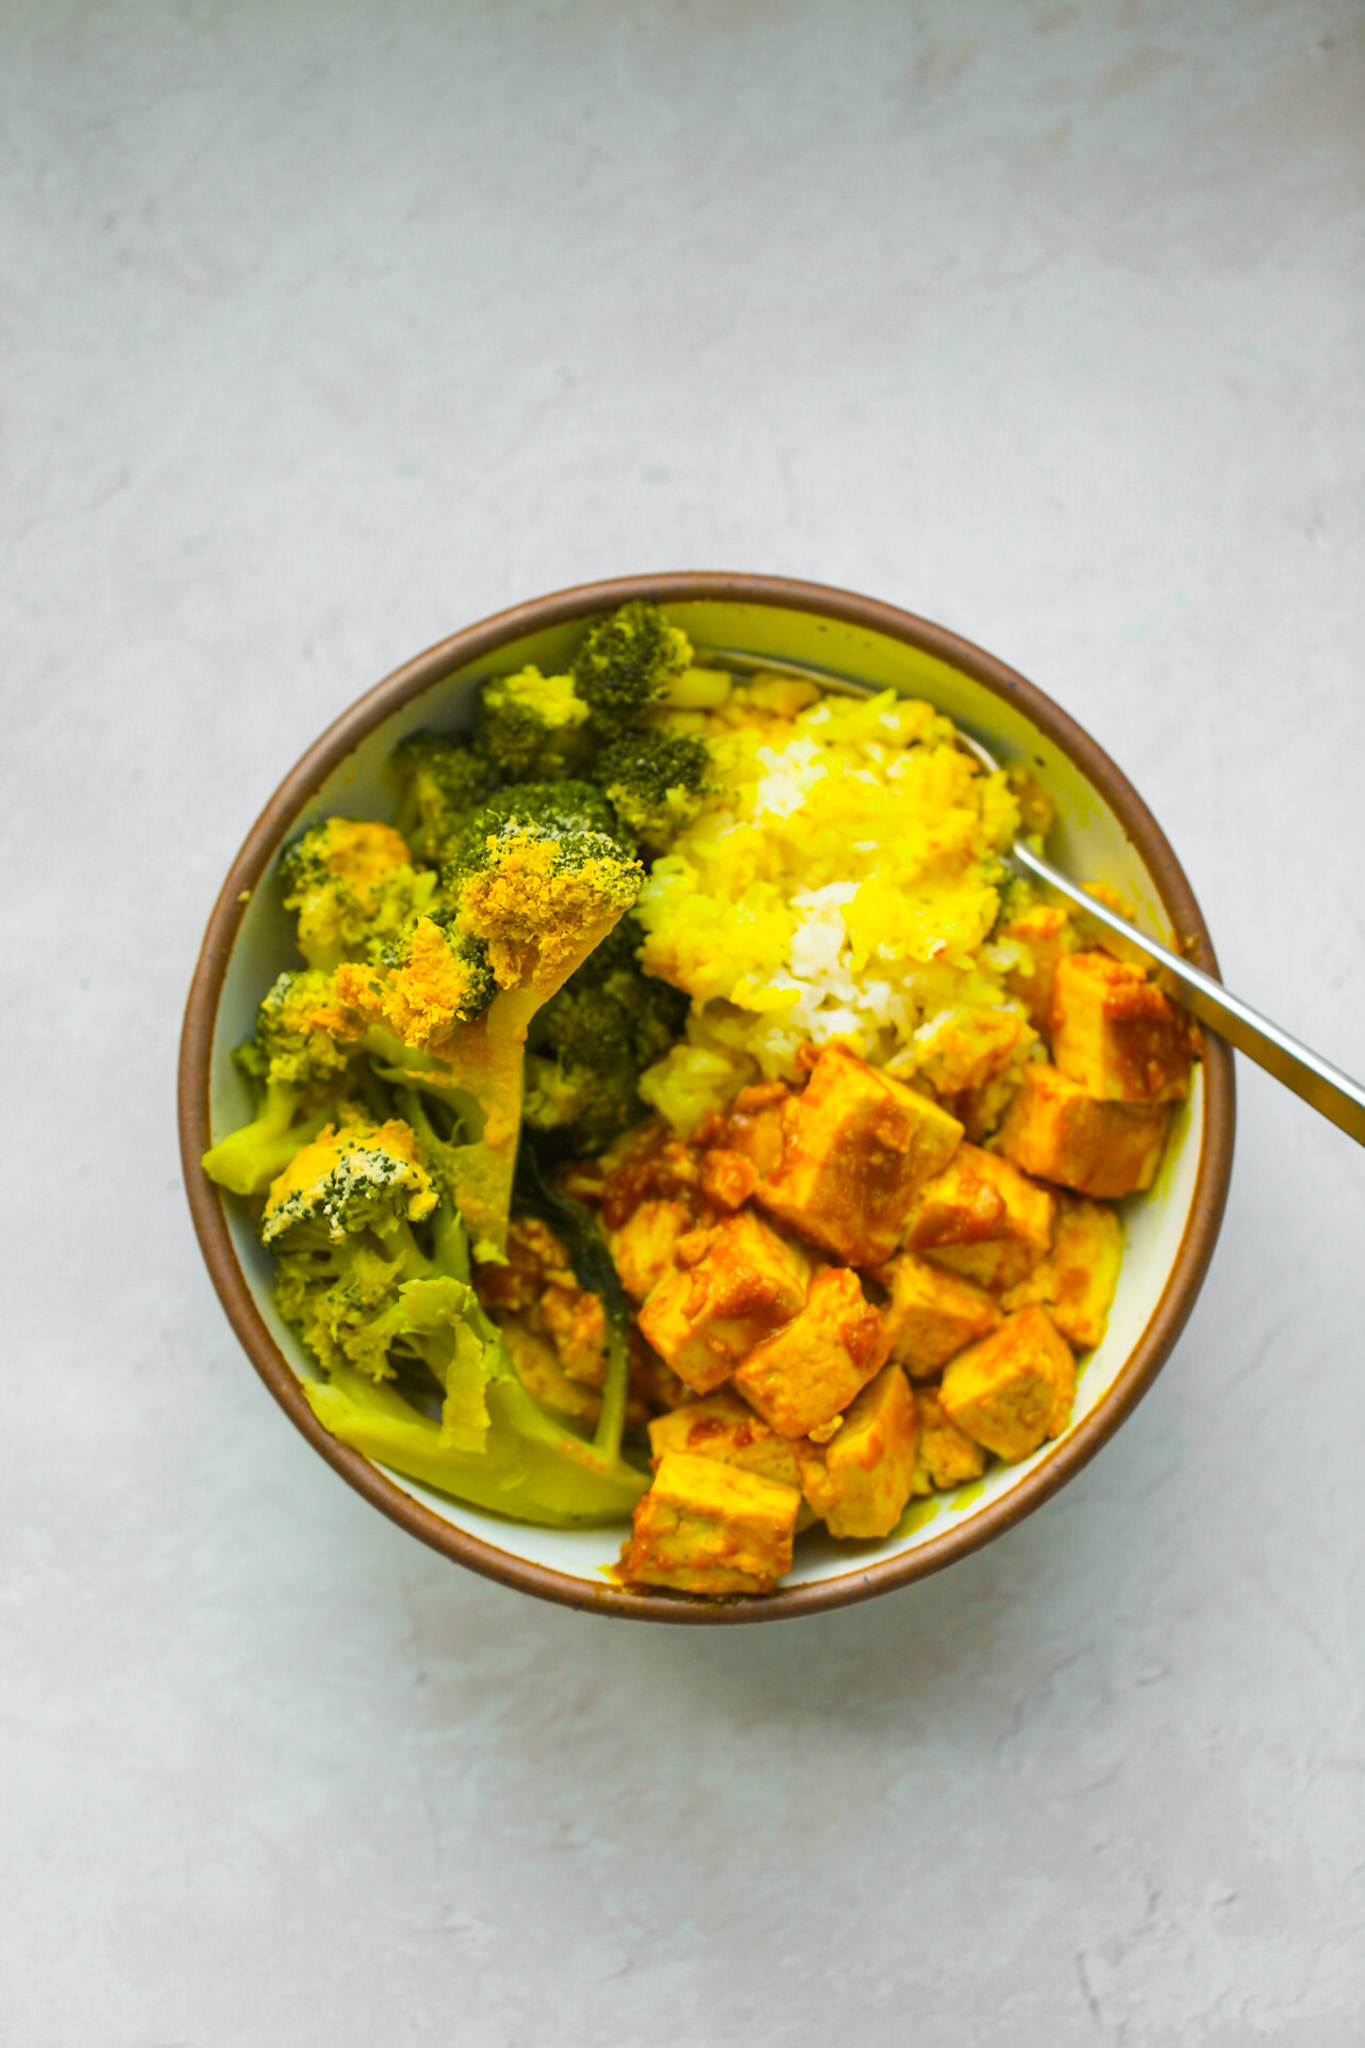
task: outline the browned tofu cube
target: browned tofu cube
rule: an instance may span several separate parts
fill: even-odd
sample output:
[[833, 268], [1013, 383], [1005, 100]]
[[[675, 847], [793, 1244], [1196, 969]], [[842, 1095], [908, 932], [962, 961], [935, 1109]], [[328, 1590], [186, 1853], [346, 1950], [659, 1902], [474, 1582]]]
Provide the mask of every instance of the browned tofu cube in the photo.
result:
[[783, 1150], [782, 1123], [783, 1106], [791, 1099], [791, 1090], [781, 1082], [763, 1082], [740, 1089], [724, 1122], [721, 1144], [750, 1160], [761, 1179], [773, 1172], [780, 1164]]
[[753, 1194], [761, 1177], [757, 1167], [744, 1154], [725, 1147], [715, 1147], [705, 1151], [702, 1163], [702, 1189], [709, 1201], [718, 1209], [724, 1211], [737, 1210]]
[[546, 1332], [553, 1342], [564, 1370], [570, 1378], [593, 1387], [600, 1387], [605, 1380], [607, 1368], [606, 1345], [607, 1329], [605, 1311], [600, 1296], [575, 1286], [551, 1285], [544, 1290], [540, 1305], [540, 1317]]
[[923, 1186], [910, 1213], [905, 1235], [905, 1246], [997, 1293], [1020, 1282], [1048, 1252], [1056, 1196], [1027, 1179], [1011, 1162], [964, 1143], [946, 1169]]
[[1191, 1053], [1189, 1028], [1184, 1014], [1137, 967], [1098, 951], [1073, 954], [1058, 961], [1052, 984], [1050, 1025], [1053, 1062], [1058, 1070], [1098, 1100], [1151, 1104], [1183, 1099], [1189, 1094]]
[[980, 1478], [985, 1469], [986, 1451], [955, 1426], [945, 1414], [937, 1390], [931, 1387], [915, 1388], [919, 1425], [913, 1493], [922, 1495], [972, 1482]]
[[679, 1237], [690, 1229], [692, 1220], [684, 1204], [674, 1199], [651, 1199], [641, 1202], [622, 1225], [608, 1233], [608, 1245], [623, 1288], [634, 1301], [642, 1301], [672, 1264], [672, 1250]]
[[638, 1583], [709, 1595], [769, 1592], [791, 1565], [793, 1538], [802, 1497], [797, 1489], [718, 1460], [674, 1451], [662, 1456], [650, 1489], [635, 1506], [632, 1535], [622, 1553], [622, 1576]]
[[821, 1054], [804, 1092], [788, 1103], [783, 1112], [781, 1164], [760, 1184], [755, 1197], [765, 1208], [854, 1266], [876, 1266], [889, 1257], [899, 1242], [907, 1211], [920, 1184], [947, 1164], [961, 1139], [963, 1126], [940, 1107], [835, 1045]]
[[1025, 1172], [1098, 1198], [1115, 1198], [1150, 1187], [1160, 1164], [1172, 1113], [1168, 1104], [1144, 1105], [1099, 1101], [1050, 1065], [1034, 1064], [1025, 1069], [1024, 1079], [1002, 1122], [999, 1141], [1006, 1156]]
[[910, 1497], [915, 1469], [918, 1420], [914, 1396], [899, 1364], [888, 1364], [857, 1394], [837, 1432], [824, 1445], [803, 1441], [797, 1445], [803, 1490], [811, 1508], [836, 1537], [875, 1538], [890, 1534]]
[[639, 1328], [648, 1343], [695, 1393], [706, 1393], [722, 1383], [762, 1340], [797, 1315], [805, 1301], [810, 1266], [803, 1253], [748, 1210], [742, 1210], [709, 1230], [689, 1232], [674, 1245], [672, 1264], [651, 1289], [639, 1312]]
[[1031, 1027], [1013, 1007], [960, 1004], [941, 1021], [917, 1071], [939, 1097], [976, 1099], [1035, 1040]]
[[875, 1278], [888, 1289], [889, 1299], [880, 1311], [890, 1344], [890, 1357], [918, 1376], [935, 1374], [956, 1352], [987, 1333], [998, 1321], [1001, 1313], [989, 1295], [973, 1284], [935, 1266], [912, 1252], [904, 1251], [878, 1272]]
[[718, 1459], [800, 1490], [801, 1478], [796, 1449], [735, 1393], [722, 1389], [653, 1419], [649, 1425], [650, 1448], [656, 1461], [671, 1452], [684, 1452]]
[[1070, 1348], [1043, 1308], [1033, 1305], [1006, 1318], [992, 1333], [960, 1354], [946, 1366], [938, 1394], [945, 1414], [965, 1434], [1010, 1463], [1029, 1455], [1048, 1437], [1060, 1435], [1068, 1424], [1075, 1390], [1075, 1362]]
[[1050, 998], [1055, 967], [1065, 951], [1075, 950], [1077, 939], [1067, 911], [1049, 904], [1037, 904], [1001, 925], [998, 936], [1003, 941], [1016, 940], [1028, 950], [1028, 962], [1012, 971], [1005, 979], [1010, 992], [1024, 1002], [1034, 1028], [1045, 1032], [1050, 1026]]
[[824, 1267], [815, 1274], [804, 1309], [795, 1319], [752, 1351], [734, 1374], [734, 1387], [780, 1435], [789, 1438], [803, 1437], [845, 1411], [856, 1394], [887, 1360], [888, 1342], [878, 1310], [865, 1300], [857, 1274], [847, 1268]]
[[1061, 1196], [1050, 1253], [1024, 1282], [1004, 1295], [1002, 1305], [1009, 1312], [1036, 1302], [1046, 1307], [1054, 1323], [1074, 1348], [1084, 1351], [1101, 1343], [1118, 1281], [1123, 1245], [1123, 1226], [1113, 1208], [1072, 1196]]

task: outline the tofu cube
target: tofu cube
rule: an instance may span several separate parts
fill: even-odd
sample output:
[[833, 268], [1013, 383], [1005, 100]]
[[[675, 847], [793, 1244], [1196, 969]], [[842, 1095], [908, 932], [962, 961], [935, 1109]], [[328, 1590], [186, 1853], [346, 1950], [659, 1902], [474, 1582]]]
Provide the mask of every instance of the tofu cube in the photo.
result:
[[742, 1398], [725, 1388], [698, 1400], [690, 1402], [649, 1422], [650, 1449], [656, 1462], [673, 1451], [714, 1458], [800, 1490], [801, 1475], [795, 1446], [772, 1429]]
[[913, 1492], [922, 1495], [972, 1482], [980, 1478], [985, 1469], [986, 1451], [954, 1425], [944, 1412], [937, 1389], [930, 1387], [915, 1388], [919, 1426]]
[[822, 1052], [804, 1092], [783, 1110], [781, 1162], [758, 1187], [754, 1198], [769, 1211], [854, 1266], [877, 1266], [897, 1248], [907, 1213], [920, 1184], [947, 1164], [962, 1138], [962, 1125], [931, 1101], [861, 1061], [837, 1045]]
[[1017, 941], [1027, 949], [1028, 959], [1005, 978], [1010, 992], [1024, 1003], [1034, 1028], [1046, 1032], [1050, 1027], [1050, 1000], [1055, 967], [1064, 953], [1076, 949], [1077, 939], [1067, 911], [1056, 906], [1039, 903], [1002, 924], [997, 936], [1002, 942]]
[[643, 1301], [656, 1283], [671, 1266], [673, 1249], [679, 1237], [690, 1229], [693, 1221], [685, 1204], [673, 1199], [651, 1199], [641, 1202], [622, 1225], [608, 1233], [608, 1245], [624, 1290], [634, 1301]]
[[724, 1122], [723, 1145], [752, 1162], [760, 1178], [766, 1177], [780, 1165], [783, 1149], [782, 1126], [784, 1105], [791, 1099], [791, 1090], [781, 1082], [763, 1082], [740, 1089]]
[[709, 1595], [770, 1592], [791, 1564], [793, 1538], [802, 1497], [797, 1489], [713, 1458], [672, 1451], [661, 1457], [651, 1488], [635, 1506], [632, 1535], [622, 1552], [622, 1575], [632, 1582]]
[[1034, 1303], [1043, 1304], [1059, 1330], [1076, 1350], [1091, 1349], [1102, 1341], [1118, 1281], [1123, 1245], [1122, 1223], [1112, 1208], [1072, 1196], [1061, 1196], [1050, 1253], [1024, 1282], [1003, 1296], [1002, 1306], [1010, 1312]]
[[803, 1441], [796, 1446], [805, 1496], [816, 1516], [825, 1521], [832, 1536], [855, 1538], [885, 1537], [895, 1526], [912, 1492], [919, 1427], [915, 1399], [900, 1365], [888, 1364], [855, 1397], [840, 1428], [824, 1445]]
[[802, 1253], [751, 1212], [743, 1209], [707, 1231], [688, 1232], [674, 1244], [672, 1264], [656, 1282], [639, 1311], [638, 1324], [645, 1339], [692, 1391], [704, 1395], [722, 1383], [762, 1340], [797, 1315], [805, 1301], [810, 1264]]
[[956, 1352], [987, 1333], [1000, 1320], [1000, 1311], [990, 1296], [973, 1284], [936, 1267], [913, 1252], [902, 1251], [875, 1276], [888, 1291], [889, 1301], [880, 1309], [890, 1345], [890, 1357], [916, 1376], [936, 1374]]
[[1030, 1065], [1001, 1125], [999, 1142], [1007, 1158], [1025, 1172], [1098, 1198], [1116, 1198], [1149, 1188], [1159, 1167], [1172, 1114], [1168, 1104], [1144, 1105], [1099, 1101], [1051, 1065]]
[[1190, 1091], [1191, 1035], [1185, 1015], [1149, 980], [1141, 968], [1094, 950], [1059, 959], [1052, 982], [1050, 1023], [1053, 1062], [1059, 1070], [1097, 1100], [1157, 1104], [1185, 1098]]
[[960, 1354], [946, 1366], [938, 1394], [945, 1414], [962, 1432], [1010, 1463], [1029, 1455], [1048, 1437], [1060, 1435], [1068, 1424], [1075, 1391], [1075, 1362], [1070, 1348], [1043, 1308], [1032, 1305], [1006, 1318], [992, 1333]]
[[946, 1014], [936, 1028], [932, 1042], [917, 1071], [939, 1096], [974, 1095], [986, 1088], [1035, 1037], [1026, 1020], [1013, 1008], [962, 1004]]
[[972, 1145], [962, 1144], [947, 1168], [924, 1186], [914, 1204], [905, 1231], [905, 1246], [996, 1293], [1018, 1284], [1046, 1254], [1050, 1244], [1055, 1195], [1026, 1178], [1013, 1164]]
[[734, 1211], [741, 1207], [753, 1193], [761, 1177], [757, 1168], [747, 1156], [731, 1148], [715, 1147], [704, 1152], [702, 1166], [702, 1189], [709, 1201], [720, 1211]]
[[857, 1274], [847, 1268], [824, 1267], [815, 1274], [804, 1309], [794, 1319], [751, 1351], [734, 1374], [734, 1388], [782, 1437], [803, 1437], [845, 1411], [857, 1393], [888, 1359], [888, 1340], [877, 1308], [865, 1300]]

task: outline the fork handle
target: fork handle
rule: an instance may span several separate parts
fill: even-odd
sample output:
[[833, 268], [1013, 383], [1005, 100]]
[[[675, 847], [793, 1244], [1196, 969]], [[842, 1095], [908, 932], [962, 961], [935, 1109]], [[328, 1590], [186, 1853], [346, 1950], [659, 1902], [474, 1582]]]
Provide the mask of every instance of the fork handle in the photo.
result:
[[1204, 1024], [1267, 1071], [1358, 1142], [1365, 1146], [1365, 1088], [1226, 990], [1219, 983], [1127, 922], [1024, 844], [1016, 840], [1011, 856], [1022, 866], [1137, 950], [1150, 964], [1164, 970], [1179, 987], [1186, 1007]]

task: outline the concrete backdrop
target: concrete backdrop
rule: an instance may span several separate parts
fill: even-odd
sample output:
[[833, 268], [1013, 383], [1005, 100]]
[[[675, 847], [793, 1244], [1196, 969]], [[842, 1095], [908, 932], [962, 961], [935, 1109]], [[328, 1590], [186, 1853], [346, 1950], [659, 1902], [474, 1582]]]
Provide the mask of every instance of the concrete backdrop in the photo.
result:
[[1365, 1162], [1352, 1144], [1244, 1067], [1237, 1175], [1218, 1258], [1184, 1341], [1130, 1425], [1053, 1506], [943, 1577], [844, 1616], [717, 1634], [613, 1626], [532, 1604], [432, 1558], [353, 1496], [284, 1424], [232, 1341], [197, 1258], [177, 1177], [171, 1084], [180, 1004], [216, 882], [278, 776], [338, 708], [418, 647], [518, 598], [595, 575], [689, 566], [777, 571], [860, 587], [959, 628], [1033, 677], [1092, 729], [1149, 798], [1200, 892], [1231, 984], [1350, 1068], [1365, 1070], [1362, 781], [1365, 623], [1365, 11], [1351, 0], [727, 0], [466, 0], [460, 5], [189, 0], [0, 4], [0, 625], [4, 1042], [0, 2039], [16, 2048], [298, 2048], [785, 2044], [1349, 2046], [1365, 2026], [1361, 1258]]

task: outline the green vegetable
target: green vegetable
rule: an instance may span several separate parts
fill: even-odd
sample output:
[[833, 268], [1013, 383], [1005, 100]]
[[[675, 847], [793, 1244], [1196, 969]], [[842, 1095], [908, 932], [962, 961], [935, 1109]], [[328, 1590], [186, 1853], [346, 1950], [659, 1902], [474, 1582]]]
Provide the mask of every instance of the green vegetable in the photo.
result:
[[[603, 940], [634, 901], [644, 876], [640, 865], [603, 827], [611, 815], [600, 793], [585, 784], [569, 781], [505, 791], [475, 814], [442, 877], [447, 900], [455, 906], [443, 932], [431, 919], [418, 920], [402, 966], [386, 967], [383, 953], [367, 967], [343, 966], [336, 983], [374, 1050], [380, 1026], [399, 1044], [399, 1060], [378, 1066], [386, 1080], [397, 1075], [431, 1093], [426, 1075], [439, 1076], [438, 1087], [464, 1126], [454, 1198], [474, 1235], [477, 1258], [500, 1259], [504, 1250], [522, 1107], [525, 1040], [532, 1020]], [[456, 973], [451, 947], [463, 945], [492, 972], [497, 993], [471, 1021], [467, 979]]]
[[640, 1074], [665, 1055], [675, 1039], [687, 1009], [687, 996], [641, 971], [633, 957], [644, 936], [634, 918], [628, 914], [538, 1015], [526, 1061], [524, 1120], [536, 1132], [555, 1133], [558, 1151], [596, 1153], [647, 1112], [636, 1090]]
[[512, 1519], [550, 1527], [590, 1527], [625, 1520], [649, 1484], [648, 1477], [622, 1461], [603, 1461], [591, 1446], [545, 1415], [512, 1377], [490, 1381], [484, 1393], [490, 1424], [481, 1450], [475, 1454], [444, 1443], [440, 1426], [420, 1416], [391, 1390], [342, 1368], [327, 1382], [305, 1382], [304, 1392], [319, 1421], [336, 1437], [371, 1458], [471, 1505]]
[[576, 695], [571, 675], [544, 676], [533, 665], [512, 676], [490, 679], [480, 692], [475, 731], [476, 743], [504, 782], [543, 781], [567, 773], [585, 754], [581, 729], [589, 717], [589, 707]]
[[657, 606], [638, 600], [625, 605], [590, 628], [574, 662], [572, 676], [577, 695], [589, 706], [591, 726], [608, 739], [639, 723], [651, 707], [666, 697], [675, 679], [691, 664], [691, 646], [684, 632], [669, 624]]
[[490, 856], [488, 839], [503, 834], [510, 825], [548, 835], [563, 843], [567, 851], [586, 834], [614, 838], [618, 829], [615, 813], [598, 788], [586, 780], [568, 778], [556, 781], [530, 782], [501, 790], [469, 816], [461, 832], [448, 849], [450, 857], [442, 868], [442, 883], [451, 901], [459, 902], [466, 878], [486, 872]]
[[401, 835], [386, 825], [332, 817], [311, 828], [285, 850], [280, 866], [285, 908], [298, 911], [298, 947], [309, 967], [329, 970], [344, 961], [362, 958], [370, 945], [396, 935], [431, 903], [437, 884], [433, 873], [416, 871]]
[[391, 761], [399, 786], [398, 828], [419, 860], [439, 861], [464, 830], [472, 814], [493, 793], [500, 777], [479, 748], [462, 736], [420, 731], [409, 736], [395, 750]]
[[[279, 869], [306, 968], [280, 976], [259, 1007], [254, 1034], [233, 1056], [259, 1096], [252, 1119], [205, 1154], [205, 1170], [224, 1188], [256, 1201], [259, 1233], [274, 1255], [277, 1306], [329, 1378], [305, 1387], [315, 1413], [343, 1441], [414, 1478], [492, 1512], [556, 1527], [620, 1521], [648, 1486], [621, 1451], [628, 1380], [629, 1308], [601, 1237], [587, 1212], [547, 1187], [523, 1130], [523, 1113], [558, 1149], [600, 1147], [641, 1114], [636, 1078], [671, 1045], [686, 999], [638, 969], [639, 929], [627, 915], [644, 878], [635, 847], [658, 848], [704, 796], [709, 759], [702, 742], [657, 732], [643, 723], [689, 664], [688, 639], [652, 605], [632, 603], [588, 630], [571, 675], [547, 676], [530, 667], [480, 690], [474, 738], [417, 732], [394, 752], [401, 827], [331, 817], [289, 846]], [[470, 1236], [479, 1260], [502, 1259], [512, 1208], [544, 1219], [565, 1244], [579, 1282], [604, 1300], [608, 1368], [592, 1437], [548, 1411], [520, 1382], [502, 1337], [471, 1287]]]
[[262, 1193], [296, 1154], [332, 1118], [355, 1085], [354, 1048], [339, 1045], [330, 1027], [334, 988], [333, 977], [318, 970], [281, 973], [258, 1008], [255, 1035], [234, 1051], [234, 1061], [259, 1093], [255, 1117], [206, 1152], [203, 1163], [211, 1179], [242, 1196]]
[[[572, 1217], [577, 1264], [608, 1294], [608, 1370], [598, 1427], [589, 1441], [546, 1413], [518, 1382], [500, 1335], [468, 1284], [468, 1252], [463, 1228], [449, 1199], [431, 1192], [452, 1170], [456, 1149], [437, 1138], [421, 1104], [410, 1102], [417, 1116], [421, 1188], [399, 1172], [382, 1171], [382, 1198], [370, 1186], [360, 1201], [349, 1184], [338, 1201], [335, 1171], [295, 1174], [312, 1199], [295, 1214], [286, 1195], [267, 1213], [290, 1217], [278, 1233], [276, 1300], [282, 1314], [328, 1371], [328, 1383], [308, 1382], [304, 1391], [320, 1421], [341, 1440], [440, 1490], [510, 1517], [555, 1525], [583, 1525], [622, 1518], [647, 1486], [647, 1479], [620, 1456], [628, 1371], [625, 1344], [627, 1307], [608, 1256], [589, 1219]], [[421, 1413], [390, 1382], [415, 1362], [442, 1391], [440, 1421]], [[404, 1161], [409, 1152], [391, 1126], [356, 1132], [356, 1150]], [[428, 1218], [429, 1250], [422, 1249], [412, 1222]]]
[[325, 1248], [359, 1232], [372, 1231], [382, 1239], [396, 1234], [402, 1224], [423, 1220], [437, 1205], [438, 1196], [430, 1175], [416, 1153], [411, 1127], [394, 1119], [379, 1126], [358, 1118], [338, 1128], [328, 1125], [313, 1142], [301, 1148], [272, 1186], [262, 1217], [261, 1242], [296, 1248]]
[[663, 852], [679, 830], [694, 818], [713, 786], [710, 780], [711, 754], [703, 739], [647, 728], [624, 734], [604, 748], [593, 766], [594, 779], [607, 797], [621, 824], [648, 852]]

